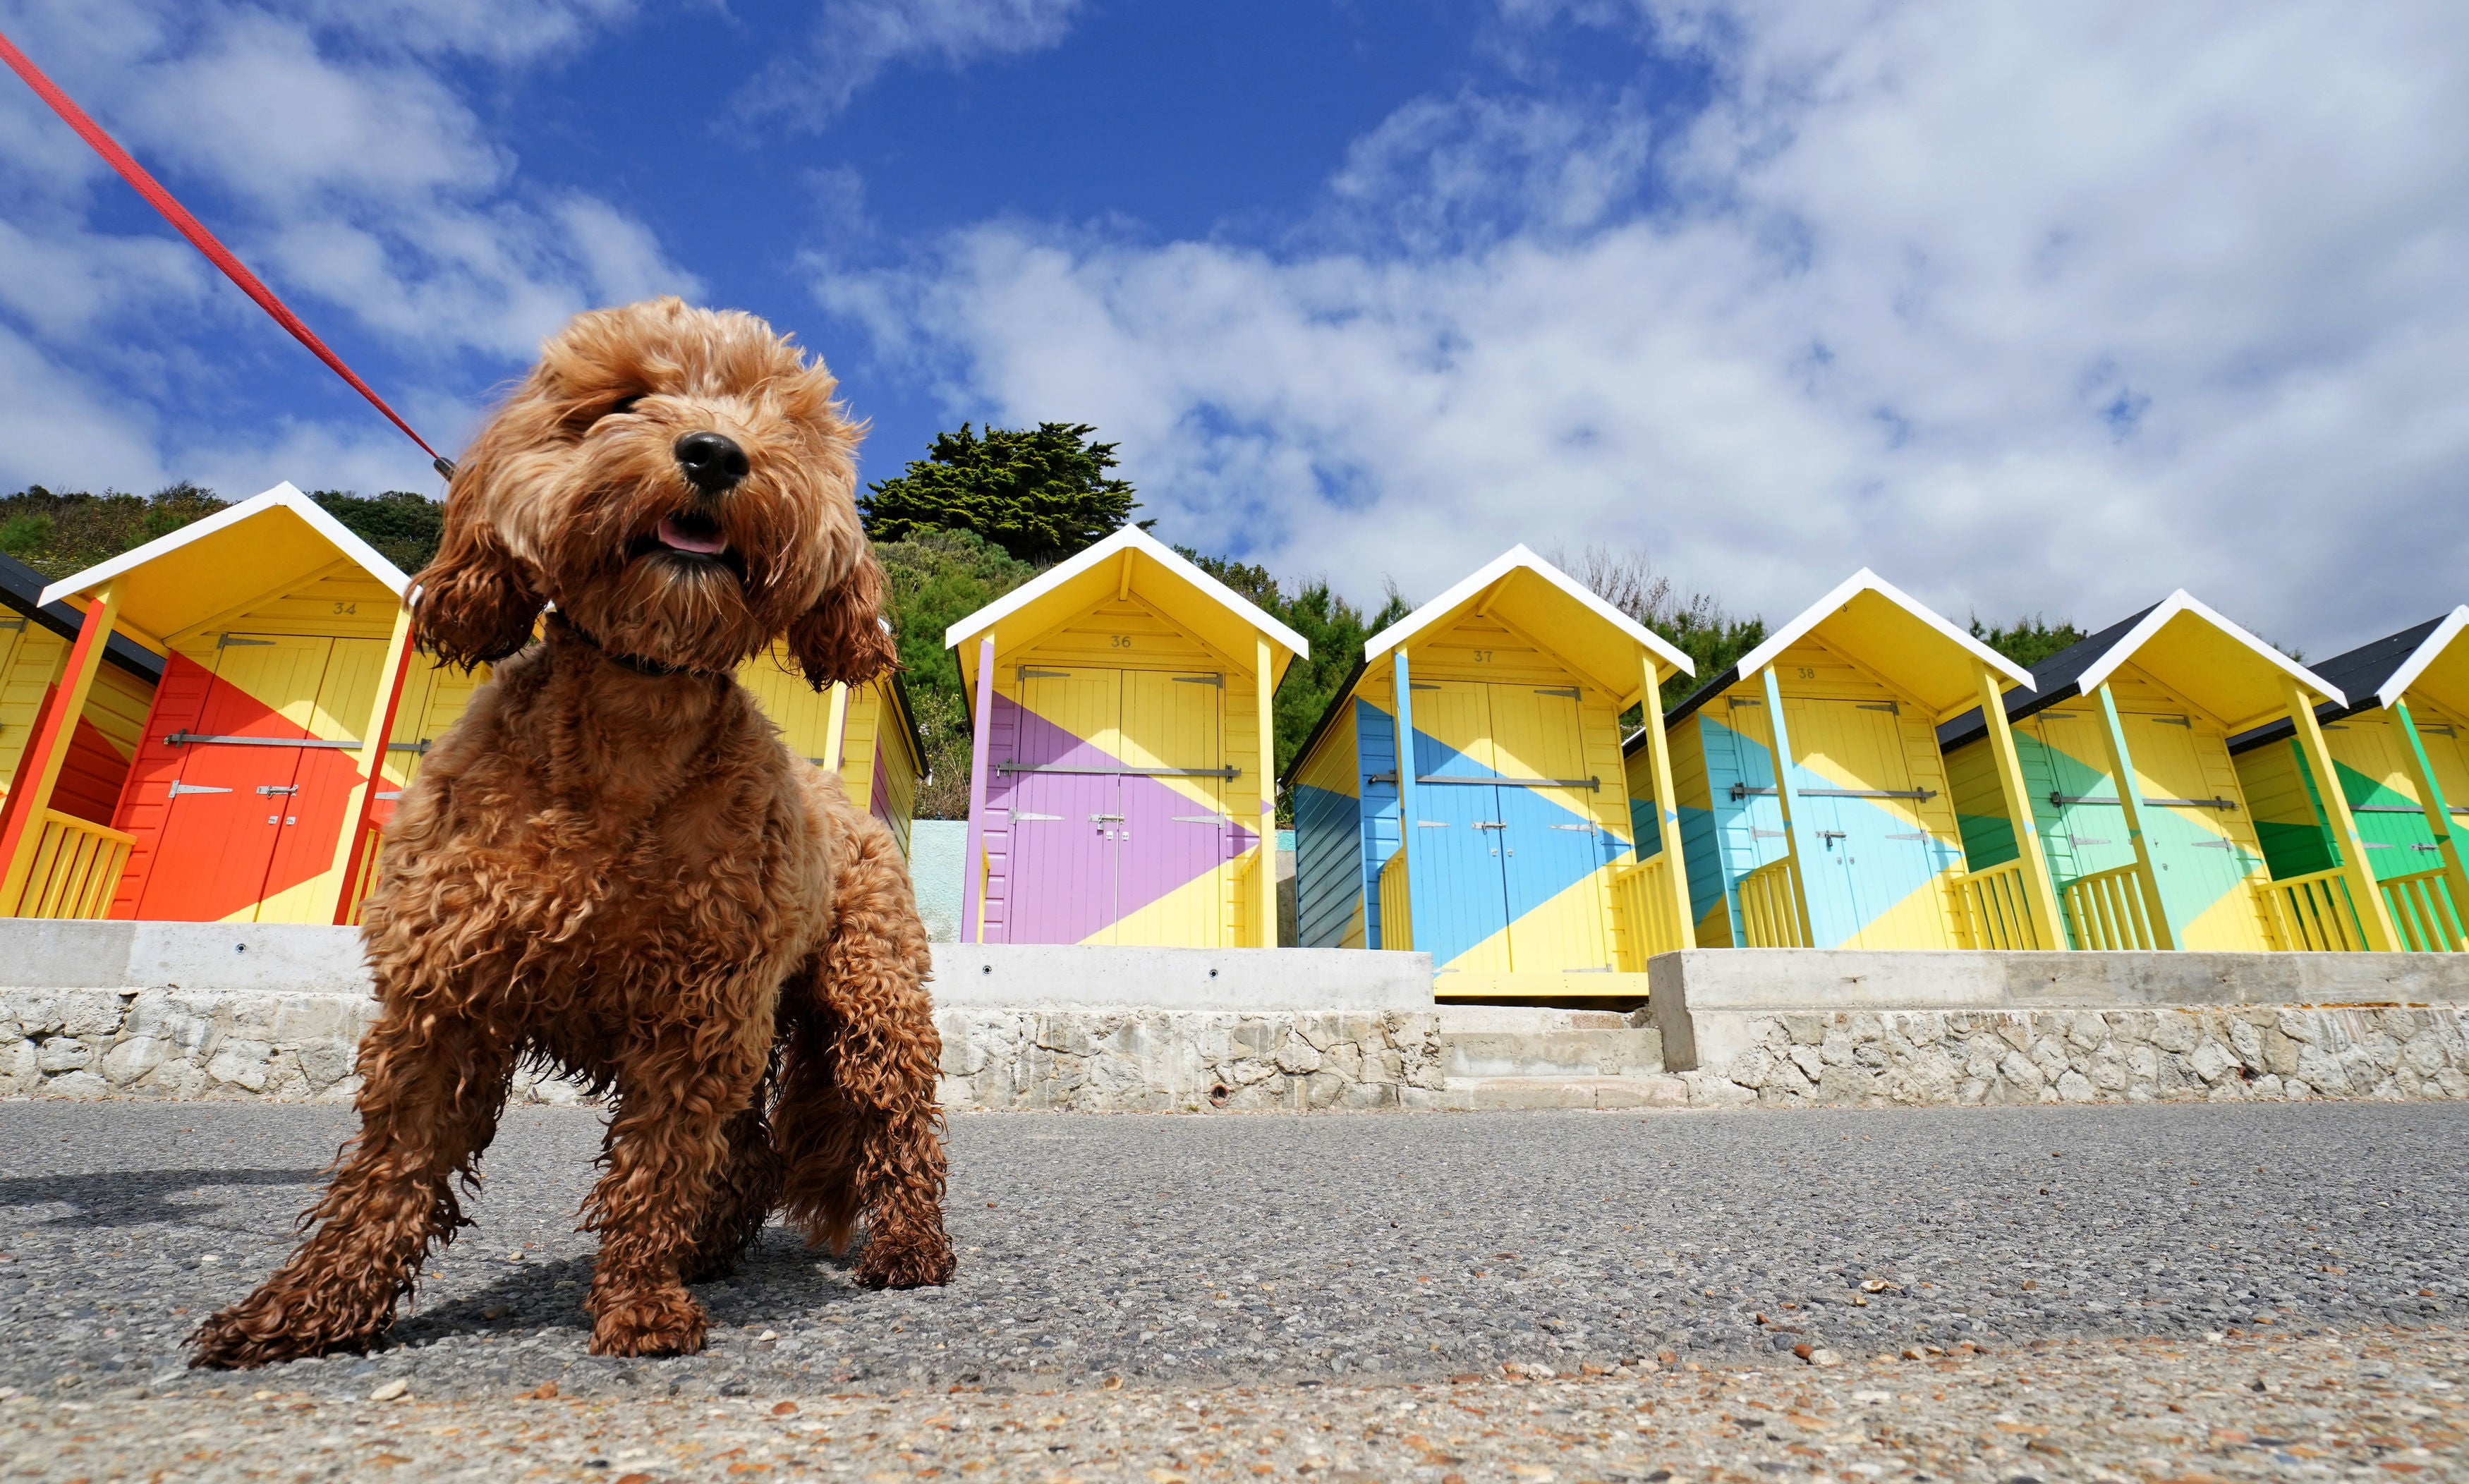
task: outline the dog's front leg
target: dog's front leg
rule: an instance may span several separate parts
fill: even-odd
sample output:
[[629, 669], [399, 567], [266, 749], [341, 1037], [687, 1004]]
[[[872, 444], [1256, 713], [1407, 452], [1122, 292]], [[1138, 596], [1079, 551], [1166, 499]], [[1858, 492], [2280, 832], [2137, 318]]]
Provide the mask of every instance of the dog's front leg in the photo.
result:
[[360, 1132], [307, 1220], [322, 1224], [250, 1297], [208, 1318], [192, 1337], [194, 1366], [232, 1369], [372, 1346], [391, 1323], [397, 1299], [409, 1289], [429, 1244], [463, 1223], [453, 1177], [472, 1178], [507, 1097], [515, 1056], [481, 1027], [440, 1011], [433, 999], [390, 1007], [364, 1039], [358, 1056]]
[[857, 1266], [857, 1280], [870, 1287], [909, 1288], [948, 1283], [955, 1261], [940, 1213], [947, 1170], [935, 1087], [940, 1046], [925, 984], [931, 957], [905, 874], [887, 833], [877, 827], [859, 834], [859, 850], [839, 881], [837, 930], [820, 958], [805, 966], [787, 988], [790, 1031], [773, 1127], [783, 1167], [783, 1204], [812, 1243], [842, 1248], [859, 1216], [867, 1223], [867, 1242]]
[[618, 1357], [697, 1353], [704, 1345], [705, 1314], [684, 1287], [682, 1273], [731, 1155], [730, 1123], [750, 1107], [770, 1049], [764, 1040], [742, 1036], [726, 1041], [700, 1040], [691, 1025], [674, 1025], [625, 1057], [618, 1067], [619, 1106], [607, 1133], [604, 1176], [587, 1200], [585, 1228], [601, 1234], [601, 1245], [588, 1306], [595, 1321], [590, 1353]]

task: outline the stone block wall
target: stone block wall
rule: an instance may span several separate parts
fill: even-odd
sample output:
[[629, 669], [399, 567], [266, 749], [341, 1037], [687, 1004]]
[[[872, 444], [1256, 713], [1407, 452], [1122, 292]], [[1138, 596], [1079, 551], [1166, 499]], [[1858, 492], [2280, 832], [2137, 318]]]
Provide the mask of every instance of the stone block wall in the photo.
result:
[[1439, 1089], [1443, 1084], [1439, 1016], [1430, 1013], [1220, 1012], [1067, 1007], [1011, 1010], [957, 1007], [940, 1011], [942, 1102], [949, 1108], [1102, 1111], [1372, 1109], [1398, 1107], [1403, 1088]]
[[1747, 1017], [1748, 1047], [1719, 1067], [1684, 1073], [1693, 1106], [1886, 1105], [2137, 1102], [2307, 1098], [2469, 1099], [2469, 1008], [2440, 1007], [2176, 1007], [2120, 1010], [1785, 1012]]
[[[1357, 1109], [1399, 1107], [1401, 1087], [1441, 1087], [1438, 1018], [1429, 1013], [1198, 1012], [1112, 1007], [1057, 1007], [1017, 1011], [955, 1006], [936, 1016], [944, 1041], [940, 1093], [948, 1109], [1161, 1110], [1207, 1108]], [[368, 994], [242, 991], [0, 990], [0, 1096], [350, 1102], [357, 1092], [356, 1052], [377, 1008]], [[572, 1084], [527, 1069], [517, 1080], [518, 1100], [567, 1104], [581, 1095]]]

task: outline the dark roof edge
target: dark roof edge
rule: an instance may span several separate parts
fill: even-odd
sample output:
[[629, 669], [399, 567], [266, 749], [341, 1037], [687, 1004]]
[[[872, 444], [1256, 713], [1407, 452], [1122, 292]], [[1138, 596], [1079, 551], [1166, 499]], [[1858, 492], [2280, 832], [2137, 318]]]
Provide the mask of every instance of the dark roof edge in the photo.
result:
[[[1296, 754], [1293, 766], [1295, 774], [1300, 774], [1326, 734], [1333, 725], [1336, 718], [1353, 699], [1355, 691], [1368, 668], [1368, 660], [1359, 654], [1349, 674], [1333, 693], [1330, 701]], [[1295, 780], [1291, 777], [1281, 781], [1291, 785]]]
[[[15, 559], [0, 553], [0, 604], [73, 643], [82, 625], [82, 614], [62, 600], [43, 606], [35, 602], [47, 582], [39, 572]], [[104, 659], [150, 684], [160, 684], [167, 660], [126, 635], [115, 633], [107, 641]]]
[[[2253, 751], [2272, 743], [2292, 739], [2296, 731], [2295, 719], [2285, 718], [2232, 736], [2227, 741], [2227, 750], [2234, 756]], [[2375, 708], [2370, 696], [2366, 701], [2339, 706], [2327, 700], [2315, 708], [2319, 724], [2329, 724]]]
[[890, 672], [891, 689], [904, 729], [911, 741], [917, 766], [917, 781], [922, 784], [929, 778], [930, 760], [922, 731], [917, 720], [902, 671], [896, 668]]
[[[1663, 715], [1662, 723], [1667, 731], [1701, 708], [1724, 690], [1738, 683], [1742, 677], [1736, 663], [1716, 674]], [[1623, 745], [1624, 757], [1633, 752], [1644, 738], [1644, 726], [1625, 739]]]

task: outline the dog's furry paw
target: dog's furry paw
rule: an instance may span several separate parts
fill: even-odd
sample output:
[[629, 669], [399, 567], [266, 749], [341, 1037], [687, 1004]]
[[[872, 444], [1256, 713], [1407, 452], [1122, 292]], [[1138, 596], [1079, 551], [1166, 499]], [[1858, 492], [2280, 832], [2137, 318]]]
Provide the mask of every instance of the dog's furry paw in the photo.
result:
[[706, 1324], [704, 1309], [681, 1287], [603, 1300], [598, 1307], [589, 1353], [597, 1356], [629, 1357], [679, 1356], [699, 1353], [704, 1347]]
[[905, 1289], [943, 1285], [949, 1282], [957, 1263], [947, 1236], [938, 1228], [913, 1234], [889, 1230], [874, 1232], [860, 1255], [855, 1273], [856, 1282], [871, 1289]]
[[208, 1369], [246, 1369], [334, 1353], [362, 1353], [372, 1347], [378, 1334], [375, 1330], [335, 1334], [330, 1323], [322, 1326], [312, 1316], [293, 1313], [262, 1291], [205, 1319], [186, 1341], [193, 1351], [190, 1367]]

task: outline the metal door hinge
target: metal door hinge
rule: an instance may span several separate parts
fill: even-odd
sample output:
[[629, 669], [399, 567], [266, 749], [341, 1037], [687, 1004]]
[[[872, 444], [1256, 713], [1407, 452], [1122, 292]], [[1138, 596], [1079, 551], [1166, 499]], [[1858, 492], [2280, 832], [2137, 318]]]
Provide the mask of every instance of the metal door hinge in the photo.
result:
[[1037, 670], [1025, 667], [1016, 667], [1016, 681], [1023, 681], [1041, 678], [1069, 678], [1073, 673]]
[[1576, 687], [1552, 688], [1538, 687], [1534, 689], [1534, 694], [1563, 697], [1575, 700], [1581, 699], [1581, 691]]
[[1022, 811], [1012, 811], [1010, 817], [1013, 822], [1047, 821], [1060, 821], [1065, 817], [1060, 815]]
[[1228, 817], [1222, 814], [1205, 814], [1192, 816], [1170, 816], [1172, 822], [1199, 823], [1212, 825], [1221, 825], [1229, 822]]
[[1448, 822], [1441, 821], [1418, 820], [1417, 824], [1418, 828], [1448, 828]]
[[1207, 674], [1178, 675], [1172, 677], [1176, 683], [1201, 684], [1223, 688], [1224, 684], [1223, 674], [1211, 673]]
[[218, 787], [191, 785], [175, 781], [169, 788], [168, 796], [173, 797], [195, 794], [221, 794], [233, 792], [233, 788]]
[[226, 632], [218, 636], [217, 649], [236, 647], [273, 647], [278, 642], [272, 639], [249, 638]]
[[1546, 827], [1552, 830], [1576, 833], [1584, 833], [1592, 835], [1599, 833], [1598, 827], [1592, 824], [1557, 824]]
[[2191, 728], [2192, 722], [2190, 716], [2172, 714], [2153, 714], [2147, 719], [2156, 724], [2166, 724]]
[[1883, 712], [1900, 716], [1900, 705], [1898, 700], [1890, 699], [1881, 703], [1856, 703], [1857, 709]]
[[1727, 709], [1736, 709], [1763, 707], [1763, 699], [1750, 697], [1726, 696]]

